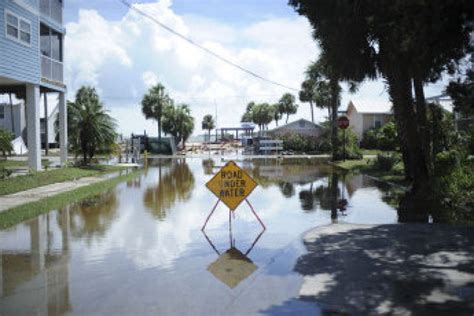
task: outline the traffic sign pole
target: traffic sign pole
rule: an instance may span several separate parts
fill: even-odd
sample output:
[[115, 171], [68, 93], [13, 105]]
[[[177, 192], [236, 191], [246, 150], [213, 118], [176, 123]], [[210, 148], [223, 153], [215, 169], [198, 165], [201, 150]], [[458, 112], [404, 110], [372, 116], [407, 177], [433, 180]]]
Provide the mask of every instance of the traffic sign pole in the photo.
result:
[[211, 217], [220, 201], [220, 199], [218, 199], [216, 203], [212, 209], [205, 222], [201, 230], [201, 231], [205, 231], [204, 230], [210, 218]]
[[265, 226], [253, 208], [251, 204], [248, 200], [249, 199], [245, 199], [245, 200], [249, 206], [251, 210], [263, 228], [265, 231], [266, 229], [266, 227]]
[[346, 159], [346, 129], [343, 129], [343, 161], [347, 160]]

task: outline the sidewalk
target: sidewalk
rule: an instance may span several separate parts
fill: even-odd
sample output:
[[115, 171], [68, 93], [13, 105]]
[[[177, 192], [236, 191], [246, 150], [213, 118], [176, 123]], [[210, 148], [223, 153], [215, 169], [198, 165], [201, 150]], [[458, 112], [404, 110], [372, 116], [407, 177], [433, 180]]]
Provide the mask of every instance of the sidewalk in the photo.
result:
[[0, 213], [4, 211], [24, 204], [33, 202], [65, 192], [106, 180], [111, 178], [115, 173], [108, 174], [98, 177], [86, 177], [71, 181], [56, 183], [23, 191], [8, 195], [0, 196]]

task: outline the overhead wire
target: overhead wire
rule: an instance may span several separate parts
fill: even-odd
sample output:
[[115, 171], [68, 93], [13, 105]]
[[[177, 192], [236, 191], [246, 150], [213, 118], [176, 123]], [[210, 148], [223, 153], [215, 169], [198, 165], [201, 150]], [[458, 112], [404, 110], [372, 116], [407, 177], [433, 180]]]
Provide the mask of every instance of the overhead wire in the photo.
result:
[[294, 91], [298, 91], [300, 90], [289, 86], [270, 79], [260, 75], [248, 69], [209, 49], [194, 41], [190, 38], [176, 31], [149, 14], [141, 10], [134, 5], [125, 0], [117, 0], [121, 3], [142, 16], [150, 20], [169, 32], [185, 41], [194, 46], [202, 50], [223, 62], [228, 64], [236, 68], [245, 73], [258, 79], [277, 86], [290, 90]]

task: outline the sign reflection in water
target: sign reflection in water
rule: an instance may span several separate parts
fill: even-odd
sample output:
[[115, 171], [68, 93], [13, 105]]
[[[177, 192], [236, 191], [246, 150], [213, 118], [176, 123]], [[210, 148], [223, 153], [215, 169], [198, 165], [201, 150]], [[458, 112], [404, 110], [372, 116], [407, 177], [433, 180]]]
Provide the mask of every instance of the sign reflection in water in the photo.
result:
[[203, 230], [202, 232], [212, 248], [217, 254], [219, 257], [208, 266], [207, 270], [219, 280], [232, 289], [236, 287], [241, 282], [250, 276], [250, 275], [259, 268], [248, 256], [258, 241], [265, 231], [265, 229], [260, 232], [246, 252], [244, 253], [235, 246], [235, 240], [232, 236], [232, 230], [229, 229], [230, 248], [223, 253], [218, 250]]

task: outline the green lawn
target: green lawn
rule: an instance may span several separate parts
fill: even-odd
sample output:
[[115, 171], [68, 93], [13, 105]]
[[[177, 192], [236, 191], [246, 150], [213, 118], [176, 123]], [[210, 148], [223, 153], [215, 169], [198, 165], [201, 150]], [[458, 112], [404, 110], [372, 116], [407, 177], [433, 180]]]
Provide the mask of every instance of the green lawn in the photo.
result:
[[[27, 167], [28, 165], [28, 161], [12, 160], [1, 160], [0, 158], [0, 168], [8, 168], [23, 167]], [[49, 165], [49, 160], [47, 159], [43, 159], [42, 161], [43, 167], [45, 164]]]
[[393, 152], [391, 151], [386, 151], [378, 149], [361, 149], [363, 155], [374, 155], [374, 156], [378, 154], [389, 154]]
[[68, 181], [89, 176], [95, 176], [116, 171], [123, 169], [123, 167], [96, 165], [98, 166], [86, 167], [74, 167], [55, 169], [48, 170], [39, 172], [35, 172], [2, 180], [0, 180], [0, 196], [6, 195], [42, 186], [54, 183]]
[[59, 209], [69, 204], [81, 201], [82, 200], [96, 195], [107, 190], [113, 189], [119, 183], [131, 180], [139, 175], [142, 171], [140, 168], [127, 174], [86, 186], [70, 191], [58, 194], [54, 196], [43, 199], [39, 201], [26, 204], [16, 207], [0, 213], [0, 230], [14, 225], [18, 223], [35, 217], [41, 214], [46, 213], [52, 210]]
[[404, 179], [403, 163], [401, 162], [395, 165], [391, 171], [382, 171], [375, 168], [372, 163], [373, 158], [364, 158], [360, 160], [352, 160], [340, 161], [333, 163], [337, 166], [346, 170], [358, 172], [372, 176], [384, 181], [391, 182], [403, 186], [407, 186], [408, 182]]

